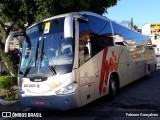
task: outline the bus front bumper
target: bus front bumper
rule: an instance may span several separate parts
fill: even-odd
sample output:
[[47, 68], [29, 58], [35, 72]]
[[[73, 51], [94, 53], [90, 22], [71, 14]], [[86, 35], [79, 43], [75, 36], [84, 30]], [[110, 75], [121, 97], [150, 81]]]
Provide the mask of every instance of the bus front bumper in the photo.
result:
[[42, 96], [43, 95], [37, 96], [28, 96], [24, 94], [17, 94], [19, 95], [19, 99], [21, 104], [27, 107], [36, 108], [44, 108], [49, 109], [62, 110], [66, 110], [74, 108], [79, 107], [81, 106], [81, 102], [77, 92], [75, 92], [75, 93], [63, 95], [58, 95]]

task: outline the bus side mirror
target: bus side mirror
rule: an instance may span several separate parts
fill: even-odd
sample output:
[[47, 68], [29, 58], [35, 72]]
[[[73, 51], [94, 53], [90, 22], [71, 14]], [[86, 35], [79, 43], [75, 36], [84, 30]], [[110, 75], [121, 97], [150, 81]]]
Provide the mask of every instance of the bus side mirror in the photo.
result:
[[70, 15], [66, 17], [64, 23], [64, 37], [65, 39], [69, 38], [73, 38], [73, 27], [74, 15]]
[[73, 14], [72, 15], [68, 15], [65, 19], [64, 24], [64, 37], [65, 39], [69, 38], [73, 38], [73, 32], [74, 28], [72, 27], [76, 27], [74, 25], [74, 20], [76, 17], [77, 21], [84, 23], [88, 23], [88, 19], [86, 15], [80, 15], [82, 14], [77, 15]]
[[8, 53], [9, 49], [10, 42], [13, 40], [13, 37], [18, 36], [23, 36], [23, 32], [19, 31], [15, 31], [17, 32], [14, 32], [10, 34], [9, 35], [6, 40], [5, 47], [5, 53]]

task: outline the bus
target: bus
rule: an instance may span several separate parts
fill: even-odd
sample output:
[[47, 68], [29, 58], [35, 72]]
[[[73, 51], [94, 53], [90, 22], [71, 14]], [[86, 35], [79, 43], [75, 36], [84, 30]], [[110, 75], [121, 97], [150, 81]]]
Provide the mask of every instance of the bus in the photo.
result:
[[115, 96], [120, 88], [144, 76], [148, 76], [149, 77], [152, 71], [156, 70], [156, 60], [154, 50], [151, 46], [148, 48], [148, 44], [152, 42], [149, 38], [118, 24], [104, 16], [92, 12], [84, 11], [74, 12], [55, 16], [34, 24], [27, 28], [25, 32], [18, 31], [9, 35], [6, 41], [5, 52], [8, 52], [9, 48], [9, 44], [13, 37], [18, 36], [23, 36], [21, 60], [20, 59], [18, 82], [19, 89], [18, 90], [19, 99], [21, 104], [27, 107], [36, 108], [47, 108], [59, 110], [66, 110], [83, 106], [107, 94], [111, 96]]

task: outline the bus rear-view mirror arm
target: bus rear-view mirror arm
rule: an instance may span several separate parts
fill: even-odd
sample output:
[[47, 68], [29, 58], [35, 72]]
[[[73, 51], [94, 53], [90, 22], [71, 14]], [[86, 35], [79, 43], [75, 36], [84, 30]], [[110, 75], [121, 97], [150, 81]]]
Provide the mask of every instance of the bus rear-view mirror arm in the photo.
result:
[[17, 31], [15, 32], [14, 32], [10, 34], [9, 35], [6, 40], [5, 47], [5, 53], [8, 53], [9, 49], [9, 45], [10, 43], [13, 39], [13, 37], [18, 36], [24, 36], [24, 33], [21, 31]]

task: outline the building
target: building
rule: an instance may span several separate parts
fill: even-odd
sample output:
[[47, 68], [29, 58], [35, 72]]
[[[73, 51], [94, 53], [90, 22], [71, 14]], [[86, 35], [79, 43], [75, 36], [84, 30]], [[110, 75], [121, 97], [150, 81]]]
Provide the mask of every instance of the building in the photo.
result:
[[158, 24], [150, 24], [151, 33], [160, 34], [160, 23]]
[[150, 24], [144, 24], [142, 27], [142, 34], [145, 35], [150, 36], [152, 34], [160, 34], [160, 23], [152, 23]]
[[142, 34], [147, 36], [151, 38], [152, 45], [156, 46], [155, 47], [155, 52], [157, 56], [160, 56], [160, 23], [152, 23], [150, 24], [144, 24], [142, 27]]
[[150, 24], [144, 24], [142, 27], [141, 32], [143, 35], [150, 36], [151, 35], [151, 31]]

